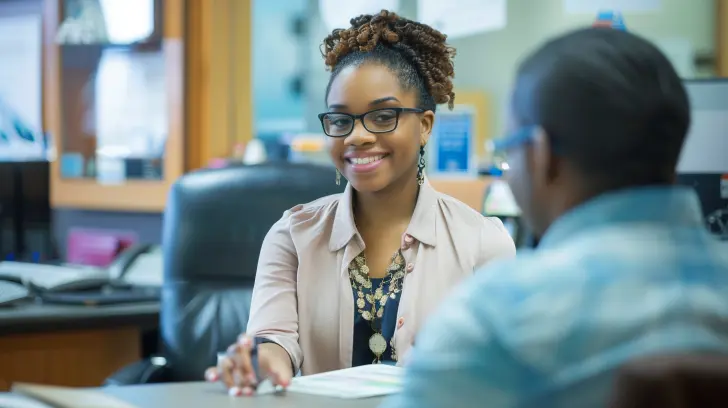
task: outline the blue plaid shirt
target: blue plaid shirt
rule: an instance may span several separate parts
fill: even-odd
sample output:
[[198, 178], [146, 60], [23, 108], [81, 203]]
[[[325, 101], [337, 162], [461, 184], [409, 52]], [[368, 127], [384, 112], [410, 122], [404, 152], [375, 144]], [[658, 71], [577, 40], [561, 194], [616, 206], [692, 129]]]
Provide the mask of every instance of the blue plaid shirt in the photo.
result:
[[403, 392], [385, 402], [385, 407], [601, 407], [606, 401], [615, 369], [630, 359], [648, 354], [698, 350], [728, 353], [728, 246], [705, 233], [698, 199], [693, 190], [675, 187], [633, 189], [601, 196], [569, 212], [552, 225], [536, 250], [522, 253], [515, 259], [488, 266], [459, 288], [428, 323], [418, 337], [408, 368]]

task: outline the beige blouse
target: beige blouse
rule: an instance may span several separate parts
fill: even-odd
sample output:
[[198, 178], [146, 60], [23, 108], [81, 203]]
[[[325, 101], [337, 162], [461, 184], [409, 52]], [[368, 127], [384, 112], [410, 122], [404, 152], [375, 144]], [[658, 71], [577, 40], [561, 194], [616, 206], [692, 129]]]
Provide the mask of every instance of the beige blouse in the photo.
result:
[[[326, 197], [289, 209], [268, 232], [261, 249], [247, 331], [250, 335], [264, 337], [282, 346], [289, 354], [294, 365], [305, 375], [351, 367], [355, 307], [348, 269], [350, 262], [366, 248], [355, 226], [352, 210], [352, 190], [349, 184], [344, 193]], [[483, 216], [458, 200], [435, 191], [426, 181], [421, 187], [413, 216], [405, 234], [411, 238], [403, 241], [403, 253], [408, 272], [404, 279], [393, 342], [399, 357], [398, 364], [402, 364], [422, 323], [454, 286], [473, 273], [475, 269], [495, 258], [513, 257], [516, 251], [514, 243], [499, 219]]]

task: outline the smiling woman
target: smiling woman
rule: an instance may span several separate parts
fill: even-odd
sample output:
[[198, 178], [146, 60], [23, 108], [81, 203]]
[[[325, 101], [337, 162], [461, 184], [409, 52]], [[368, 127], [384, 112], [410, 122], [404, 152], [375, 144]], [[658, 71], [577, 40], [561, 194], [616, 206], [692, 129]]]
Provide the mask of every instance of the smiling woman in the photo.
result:
[[234, 394], [250, 394], [263, 375], [284, 386], [299, 369], [304, 375], [373, 363], [403, 364], [422, 323], [452, 288], [479, 267], [495, 258], [514, 256], [515, 245], [499, 220], [486, 218], [463, 203], [434, 190], [426, 180], [424, 150], [431, 134], [437, 104], [447, 103], [452, 107], [454, 96], [452, 86], [454, 49], [447, 45], [445, 35], [427, 26], [386, 11], [373, 15], [363, 15], [351, 20], [351, 28], [335, 30], [324, 41], [322, 53], [332, 73], [326, 94], [327, 110], [319, 115], [336, 169], [336, 183], [342, 174], [349, 180], [345, 192], [291, 208], [271, 229], [262, 245], [247, 333], [208, 374], [208, 380], [223, 380]]

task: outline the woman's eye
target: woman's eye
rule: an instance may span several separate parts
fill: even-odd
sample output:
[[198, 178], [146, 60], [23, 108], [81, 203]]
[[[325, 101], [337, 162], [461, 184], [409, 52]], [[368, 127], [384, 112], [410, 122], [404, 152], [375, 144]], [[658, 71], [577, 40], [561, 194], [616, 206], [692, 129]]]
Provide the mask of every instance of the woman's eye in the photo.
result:
[[333, 126], [340, 127], [344, 127], [349, 126], [351, 122], [351, 118], [332, 118], [329, 123]]
[[387, 112], [388, 113], [379, 113], [375, 115], [375, 121], [378, 122], [387, 122], [391, 121], [395, 119], [395, 115], [391, 113]]

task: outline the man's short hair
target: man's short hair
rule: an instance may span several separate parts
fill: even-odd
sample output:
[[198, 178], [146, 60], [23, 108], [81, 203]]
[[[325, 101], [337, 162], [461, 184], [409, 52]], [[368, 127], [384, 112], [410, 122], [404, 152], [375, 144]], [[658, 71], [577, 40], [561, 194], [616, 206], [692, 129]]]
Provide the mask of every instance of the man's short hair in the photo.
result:
[[635, 34], [607, 28], [587, 28], [577, 30], [550, 40], [527, 57], [519, 67], [513, 101], [513, 112], [522, 125], [540, 125], [549, 136], [556, 153], [571, 161], [587, 176], [622, 186], [671, 182], [683, 143], [690, 126], [690, 109], [688, 96], [681, 80], [670, 62], [656, 46]]

